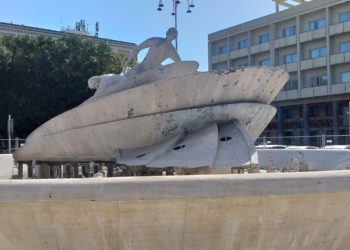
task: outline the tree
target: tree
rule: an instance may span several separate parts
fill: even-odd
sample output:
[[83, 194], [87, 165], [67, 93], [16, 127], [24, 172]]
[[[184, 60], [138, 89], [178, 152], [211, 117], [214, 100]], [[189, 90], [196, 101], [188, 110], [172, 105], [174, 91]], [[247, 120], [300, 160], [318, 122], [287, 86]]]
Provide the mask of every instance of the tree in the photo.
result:
[[0, 132], [5, 138], [7, 134], [7, 118], [10, 113], [15, 120], [15, 134], [21, 138], [26, 137], [30, 132], [48, 120], [61, 113], [75, 107], [93, 95], [94, 91], [88, 88], [87, 81], [91, 76], [109, 73], [120, 73], [126, 60], [126, 56], [115, 53], [106, 41], [96, 42], [90, 39], [85, 39], [79, 36], [66, 35], [59, 38], [41, 35], [36, 37], [4, 35], [0, 37]]

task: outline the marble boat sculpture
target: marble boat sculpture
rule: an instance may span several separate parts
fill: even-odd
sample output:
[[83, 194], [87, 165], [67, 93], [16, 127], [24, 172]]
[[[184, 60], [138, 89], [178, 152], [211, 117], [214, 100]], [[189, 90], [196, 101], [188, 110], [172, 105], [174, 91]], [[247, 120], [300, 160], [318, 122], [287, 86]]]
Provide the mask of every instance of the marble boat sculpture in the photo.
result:
[[[209, 166], [214, 168], [242, 166], [248, 164], [257, 164], [257, 154], [253, 143], [276, 113], [276, 109], [269, 105], [289, 78], [289, 74], [281, 69], [270, 67], [254, 67], [198, 72], [199, 63], [192, 61], [182, 61], [172, 45], [167, 44], [174, 36], [165, 38], [152, 38], [139, 45], [131, 54], [126, 65], [147, 45], [150, 49], [144, 61], [128, 72], [125, 66], [121, 75], [105, 75], [90, 78], [88, 86], [97, 88], [95, 95], [77, 107], [59, 115], [43, 124], [29, 135], [24, 146], [14, 153], [14, 159], [19, 162], [34, 160], [40, 161], [61, 162], [115, 161], [121, 164], [132, 166], [144, 165], [148, 167], [186, 167], [191, 168]], [[165, 43], [166, 50], [153, 43], [154, 39], [163, 39], [158, 41]], [[163, 66], [159, 63], [168, 58], [173, 59], [174, 63]], [[149, 57], [160, 57], [157, 62], [150, 61]]]

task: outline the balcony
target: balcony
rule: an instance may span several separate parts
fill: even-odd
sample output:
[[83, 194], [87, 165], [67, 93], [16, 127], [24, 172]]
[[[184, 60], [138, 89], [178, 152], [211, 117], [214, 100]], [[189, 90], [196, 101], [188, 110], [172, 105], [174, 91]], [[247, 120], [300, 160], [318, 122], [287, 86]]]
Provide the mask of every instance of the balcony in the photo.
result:
[[350, 83], [338, 83], [336, 84], [332, 84], [331, 87], [331, 94], [335, 94], [350, 93]]
[[213, 64], [221, 62], [226, 62], [228, 58], [228, 53], [223, 53], [225, 54], [221, 54], [213, 56], [212, 57], [211, 63]]
[[234, 59], [247, 56], [248, 54], [248, 48], [245, 48], [236, 50], [230, 52], [230, 59]]
[[350, 62], [350, 52], [343, 52], [345, 53], [340, 53], [331, 55], [330, 58], [330, 63], [331, 65], [345, 63]]
[[327, 95], [327, 85], [323, 85], [325, 86], [310, 87], [306, 88], [302, 88], [301, 91], [301, 98], [313, 97], [318, 96], [322, 96]]
[[300, 64], [301, 70], [311, 69], [312, 68], [323, 67], [327, 65], [327, 58], [325, 57], [317, 57], [319, 58], [310, 59], [301, 61], [301, 66]]
[[300, 34], [300, 43], [306, 42], [309, 41], [316, 39], [322, 38], [326, 36], [326, 28], [321, 28], [319, 29], [318, 29], [306, 32]]
[[270, 49], [270, 42], [266, 42], [266, 43], [259, 44], [251, 46], [251, 54], [255, 54], [267, 51], [271, 50]]
[[275, 40], [275, 49], [276, 49], [292, 45], [295, 45], [297, 42], [296, 35], [291, 36], [278, 39]]
[[293, 72], [297, 71], [297, 62], [292, 62], [294, 63], [284, 64], [276, 66], [278, 68], [280, 68], [288, 72]]
[[297, 89], [293, 89], [293, 90], [284, 91], [280, 91], [277, 95], [275, 99], [275, 101], [281, 101], [294, 99], [298, 99], [298, 91]]
[[341, 34], [347, 32], [349, 32], [350, 30], [350, 21], [342, 23], [340, 23], [333, 25], [331, 25], [329, 30], [330, 34], [330, 36], [336, 35], [337, 34]]

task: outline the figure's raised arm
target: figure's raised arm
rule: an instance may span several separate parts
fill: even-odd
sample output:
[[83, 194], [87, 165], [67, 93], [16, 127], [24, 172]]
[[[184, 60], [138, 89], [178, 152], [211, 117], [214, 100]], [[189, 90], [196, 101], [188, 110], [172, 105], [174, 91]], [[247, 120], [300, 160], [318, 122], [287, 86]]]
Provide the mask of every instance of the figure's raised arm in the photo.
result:
[[151, 47], [154, 42], [155, 42], [155, 38], [151, 38], [146, 40], [139, 45], [134, 48], [131, 52], [123, 68], [122, 73], [123, 74], [125, 74], [125, 71], [127, 67], [132, 61], [137, 59], [137, 56], [140, 51], [146, 48], [147, 48]]
[[172, 45], [172, 50], [170, 50], [169, 57], [171, 59], [175, 62], [179, 62], [182, 61], [178, 53], [174, 47]]

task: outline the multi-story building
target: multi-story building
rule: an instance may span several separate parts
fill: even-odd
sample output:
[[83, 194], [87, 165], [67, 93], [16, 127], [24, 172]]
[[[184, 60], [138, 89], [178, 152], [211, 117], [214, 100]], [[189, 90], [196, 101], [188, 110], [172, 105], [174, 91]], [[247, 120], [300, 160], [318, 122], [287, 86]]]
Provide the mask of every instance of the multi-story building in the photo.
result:
[[[285, 69], [290, 75], [290, 79], [276, 97], [272, 103], [277, 109], [277, 115], [266, 128], [263, 135], [280, 137], [277, 143], [290, 143], [283, 141], [282, 136], [294, 136], [333, 135], [349, 134], [349, 123], [347, 115], [350, 98], [350, 0], [315, 0], [310, 2], [304, 2], [288, 9], [222, 30], [209, 34], [208, 52], [209, 66], [211, 70], [233, 67], [242, 67], [258, 65], [273, 66]], [[348, 143], [348, 139], [340, 139], [343, 137], [334, 137], [333, 144]], [[308, 144], [314, 143], [309, 141], [304, 142]]]
[[70, 28], [64, 29], [61, 31], [57, 31], [51, 30], [32, 27], [7, 23], [0, 22], [0, 34], [27, 35], [33, 36], [42, 35], [49, 35], [55, 37], [59, 37], [65, 34], [74, 34], [85, 37], [92, 40], [99, 41], [104, 40], [102, 41], [107, 41], [116, 53], [124, 54], [128, 57], [130, 53], [137, 44], [126, 42], [109, 39], [105, 39], [93, 36], [88, 32], [84, 30], [78, 30]]

